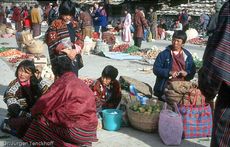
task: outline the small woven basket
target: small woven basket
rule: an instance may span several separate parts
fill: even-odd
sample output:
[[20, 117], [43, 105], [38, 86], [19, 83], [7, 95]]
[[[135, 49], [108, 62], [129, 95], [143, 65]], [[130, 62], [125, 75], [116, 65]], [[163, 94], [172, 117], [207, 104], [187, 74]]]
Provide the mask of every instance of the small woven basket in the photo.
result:
[[[152, 132], [156, 131], [158, 127], [159, 115], [160, 112], [154, 112], [150, 114], [142, 113], [131, 110], [130, 107], [133, 104], [131, 103], [126, 106], [128, 106], [127, 111], [128, 116], [131, 126], [135, 128], [136, 129], [146, 132]], [[163, 103], [160, 101], [155, 100], [155, 101], [148, 102], [148, 105], [156, 105], [158, 103], [162, 104], [161, 105], [161, 107]]]

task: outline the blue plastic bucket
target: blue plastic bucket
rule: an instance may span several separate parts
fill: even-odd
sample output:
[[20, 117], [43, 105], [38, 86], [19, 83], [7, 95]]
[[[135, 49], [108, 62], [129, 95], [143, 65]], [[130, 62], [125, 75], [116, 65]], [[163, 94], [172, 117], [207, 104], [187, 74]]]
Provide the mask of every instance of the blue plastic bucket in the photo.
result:
[[112, 131], [119, 130], [121, 126], [122, 120], [122, 112], [121, 110], [113, 109], [104, 109], [103, 111], [102, 109], [103, 123], [103, 128], [109, 131]]

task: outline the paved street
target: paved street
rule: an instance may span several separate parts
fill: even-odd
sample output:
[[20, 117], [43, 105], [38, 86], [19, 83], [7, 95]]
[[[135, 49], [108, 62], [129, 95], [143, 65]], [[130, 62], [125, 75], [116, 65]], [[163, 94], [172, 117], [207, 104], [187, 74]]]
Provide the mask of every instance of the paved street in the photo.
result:
[[[152, 67], [152, 65], [149, 65], [145, 62], [129, 60], [111, 60], [111, 59], [94, 55], [83, 55], [84, 67], [80, 71], [79, 75], [94, 78], [94, 79], [100, 77], [102, 69], [109, 64], [114, 65], [119, 71], [119, 76], [123, 75], [132, 77], [149, 84], [153, 86], [155, 79], [155, 77], [151, 70], [149, 71], [141, 71], [137, 68]], [[145, 133], [134, 129], [129, 127], [124, 127], [119, 130], [114, 132], [106, 131], [102, 129], [98, 131], [98, 135], [99, 141], [92, 146], [99, 147], [140, 147], [163, 147], [165, 146], [162, 142], [157, 133]], [[11, 64], [6, 63], [4, 58], [0, 58], [0, 64], [1, 68], [0, 77], [0, 99], [1, 97], [0, 106], [0, 119], [3, 119], [6, 113], [6, 106], [2, 100], [3, 95], [6, 87], [11, 80], [14, 79], [14, 70], [15, 68], [11, 66]], [[205, 138], [201, 139], [183, 140], [181, 146], [182, 147], [196, 147], [209, 146], [210, 140], [211, 139]], [[22, 142], [16, 138], [11, 136], [8, 137], [7, 134], [0, 132], [0, 146], [19, 146], [20, 142], [22, 146]], [[148, 43], [144, 42], [142, 48], [148, 48], [154, 45], [161, 49], [170, 44], [170, 41], [157, 41]], [[204, 49], [205, 48], [197, 45], [186, 44], [185, 48], [187, 48], [193, 53], [197, 53], [199, 57], [202, 57]], [[6, 39], [1, 38], [0, 43], [7, 42], [9, 47], [17, 47], [16, 42], [14, 38]]]

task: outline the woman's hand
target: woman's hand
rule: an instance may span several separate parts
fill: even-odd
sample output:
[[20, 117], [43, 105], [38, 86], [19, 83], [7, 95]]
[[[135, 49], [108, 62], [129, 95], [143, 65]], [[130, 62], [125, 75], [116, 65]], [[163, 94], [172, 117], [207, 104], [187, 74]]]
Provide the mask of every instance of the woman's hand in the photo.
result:
[[65, 54], [72, 60], [74, 60], [77, 54], [77, 51], [75, 49], [71, 49], [65, 48], [67, 49], [63, 49], [61, 52], [67, 53]]

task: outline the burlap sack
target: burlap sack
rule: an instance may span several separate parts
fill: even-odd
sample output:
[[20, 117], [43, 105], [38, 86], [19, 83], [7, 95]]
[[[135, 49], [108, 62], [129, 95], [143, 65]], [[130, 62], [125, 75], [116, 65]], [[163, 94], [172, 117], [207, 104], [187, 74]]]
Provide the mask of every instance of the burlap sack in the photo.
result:
[[[181, 104], [188, 105], [193, 103], [193, 100], [196, 95], [202, 95], [201, 94], [200, 90], [196, 88], [198, 86], [193, 83], [188, 81], [174, 81], [170, 83], [169, 83], [166, 88], [165, 91], [166, 100], [169, 105], [173, 106], [173, 103], [176, 102], [177, 104]], [[201, 97], [199, 96], [198, 97], [196, 104], [196, 105], [200, 105], [201, 103]]]

